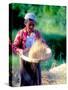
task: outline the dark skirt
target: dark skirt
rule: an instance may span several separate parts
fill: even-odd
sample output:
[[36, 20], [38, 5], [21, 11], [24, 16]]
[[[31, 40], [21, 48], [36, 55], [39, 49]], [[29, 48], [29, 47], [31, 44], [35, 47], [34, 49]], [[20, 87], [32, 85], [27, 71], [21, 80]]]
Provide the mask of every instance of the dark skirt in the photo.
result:
[[41, 85], [41, 71], [40, 64], [38, 63], [30, 63], [23, 60], [21, 60], [22, 62], [22, 69], [20, 70], [21, 80], [21, 86], [26, 86], [37, 85]]

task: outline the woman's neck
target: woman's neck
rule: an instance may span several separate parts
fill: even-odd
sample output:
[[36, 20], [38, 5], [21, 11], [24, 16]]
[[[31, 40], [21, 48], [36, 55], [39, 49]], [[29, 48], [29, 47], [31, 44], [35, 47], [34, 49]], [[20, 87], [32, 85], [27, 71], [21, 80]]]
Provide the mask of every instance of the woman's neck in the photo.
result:
[[25, 26], [25, 29], [29, 36], [34, 30], [28, 30]]

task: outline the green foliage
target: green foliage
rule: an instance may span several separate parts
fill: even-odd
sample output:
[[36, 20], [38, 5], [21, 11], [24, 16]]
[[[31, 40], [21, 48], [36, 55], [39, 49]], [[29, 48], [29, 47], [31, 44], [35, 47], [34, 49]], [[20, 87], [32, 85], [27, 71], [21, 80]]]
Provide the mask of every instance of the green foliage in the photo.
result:
[[[53, 6], [43, 5], [39, 5], [25, 4], [15, 3], [13, 3], [9, 5], [12, 10], [16, 10], [17, 11], [18, 10], [17, 18], [16, 19], [20, 17], [24, 18], [25, 14], [28, 12], [34, 12], [36, 14], [37, 20], [38, 25], [37, 26], [38, 29], [42, 30], [42, 32], [50, 33], [55, 32], [56, 32], [60, 31], [64, 33], [66, 30], [66, 25], [65, 27], [66, 23], [66, 7], [64, 6]], [[51, 31], [53, 32], [50, 32]]]
[[41, 62], [41, 69], [44, 70], [49, 70], [49, 69], [60, 65], [64, 63], [64, 61], [61, 55], [61, 52], [59, 56], [58, 55], [58, 60], [55, 60], [55, 52], [50, 59], [43, 62]]
[[[9, 5], [10, 10], [11, 14], [8, 16], [12, 16], [9, 18], [11, 19], [10, 22], [9, 29], [10, 27], [9, 32], [9, 37], [11, 37], [12, 42], [13, 42], [18, 31], [23, 27], [20, 26], [23, 26], [24, 20], [23, 20], [26, 13], [29, 12], [34, 12], [36, 15], [37, 20], [36, 27], [41, 33], [43, 37], [47, 42], [49, 46], [53, 51], [54, 49], [54, 56], [51, 56], [53, 57], [49, 60], [44, 62], [46, 63], [41, 64], [43, 69], [45, 68], [49, 69], [51, 67], [55, 65], [58, 65], [63, 62], [63, 59], [67, 60], [66, 59], [66, 6], [57, 6], [43, 5], [27, 4], [13, 3]], [[16, 57], [13, 56], [15, 60], [13, 61], [16, 61]], [[57, 56], [57, 58], [54, 57]], [[60, 55], [61, 53], [61, 57]], [[56, 62], [55, 60], [56, 58]]]
[[12, 33], [12, 40], [13, 42], [15, 38], [18, 31], [17, 30], [13, 30]]
[[13, 54], [9, 56], [9, 62], [10, 68], [17, 68], [15, 69], [19, 68], [19, 57], [16, 55]]

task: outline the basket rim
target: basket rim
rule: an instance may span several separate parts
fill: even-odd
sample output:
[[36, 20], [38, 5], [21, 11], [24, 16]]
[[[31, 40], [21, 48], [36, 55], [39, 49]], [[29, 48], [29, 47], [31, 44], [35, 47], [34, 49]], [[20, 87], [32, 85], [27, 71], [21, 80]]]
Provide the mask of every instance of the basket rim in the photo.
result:
[[39, 58], [35, 59], [37, 58], [29, 58], [28, 55], [27, 55], [24, 53], [20, 55], [20, 57], [23, 61], [24, 60], [28, 62], [35, 63], [39, 63], [41, 61], [46, 61], [50, 58], [51, 54], [51, 50], [52, 49], [48, 48], [49, 52], [47, 52], [45, 57]]

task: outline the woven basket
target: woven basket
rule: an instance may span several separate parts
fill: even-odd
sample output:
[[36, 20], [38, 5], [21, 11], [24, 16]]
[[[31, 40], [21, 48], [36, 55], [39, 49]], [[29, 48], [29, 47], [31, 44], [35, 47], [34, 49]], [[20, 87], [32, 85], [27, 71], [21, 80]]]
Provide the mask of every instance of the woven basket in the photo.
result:
[[51, 50], [52, 49], [48, 48], [46, 50], [46, 55], [45, 56], [40, 58], [41, 57], [37, 58], [29, 58], [28, 54], [29, 52], [22, 54], [20, 56], [21, 59], [27, 61], [28, 62], [35, 63], [39, 63], [40, 61], [44, 61], [49, 59], [51, 56]]

